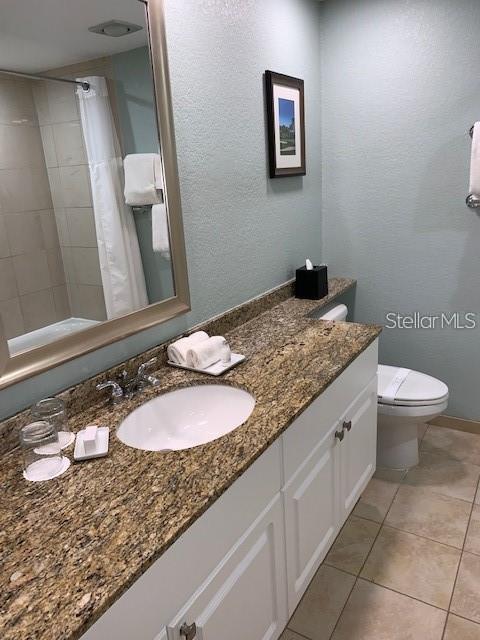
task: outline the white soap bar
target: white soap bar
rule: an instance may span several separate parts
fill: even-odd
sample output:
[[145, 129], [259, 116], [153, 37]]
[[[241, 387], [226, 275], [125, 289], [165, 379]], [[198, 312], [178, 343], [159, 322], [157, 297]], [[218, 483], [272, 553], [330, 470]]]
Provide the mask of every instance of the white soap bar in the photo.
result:
[[83, 431], [83, 439], [84, 449], [86, 453], [94, 453], [96, 448], [96, 443], [98, 428], [96, 425], [88, 425]]
[[306, 261], [306, 270], [313, 270], [313, 265], [310, 259], [307, 258]]
[[[91, 436], [94, 430], [90, 430], [87, 434], [89, 427], [78, 432], [76, 437], [74, 453], [74, 460], [82, 460], [101, 457], [108, 455], [109, 441], [109, 428], [100, 426], [92, 425], [95, 430], [96, 436], [94, 439], [93, 446], [90, 446], [91, 442]], [[87, 440], [85, 440], [85, 436], [87, 436]], [[90, 435], [90, 440], [88, 439]]]

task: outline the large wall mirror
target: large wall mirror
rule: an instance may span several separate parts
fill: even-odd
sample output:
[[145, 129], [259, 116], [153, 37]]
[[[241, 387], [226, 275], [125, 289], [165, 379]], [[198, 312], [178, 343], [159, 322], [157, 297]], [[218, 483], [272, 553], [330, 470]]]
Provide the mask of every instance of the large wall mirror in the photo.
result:
[[162, 0], [84, 0], [75, 3], [62, 0], [2, 0], [0, 11], [0, 315], [10, 358], [0, 382], [0, 389], [84, 353], [171, 318], [189, 309], [189, 300]]

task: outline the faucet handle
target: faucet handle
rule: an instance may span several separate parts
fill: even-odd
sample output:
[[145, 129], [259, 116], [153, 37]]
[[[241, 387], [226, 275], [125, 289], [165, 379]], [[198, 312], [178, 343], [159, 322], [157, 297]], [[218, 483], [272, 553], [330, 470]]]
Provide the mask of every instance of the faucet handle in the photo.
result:
[[111, 397], [113, 404], [119, 403], [124, 397], [123, 389], [117, 382], [111, 381], [105, 381], [107, 382], [97, 384], [95, 388], [99, 391], [109, 388], [113, 389], [112, 390]]
[[152, 358], [144, 363], [143, 363], [139, 365], [137, 374], [139, 377], [143, 376], [148, 369], [155, 365], [157, 361], [157, 357], [152, 357]]
[[157, 386], [161, 383], [155, 376], [151, 375], [146, 375], [146, 371], [150, 368], [155, 365], [157, 361], [157, 357], [153, 357], [146, 362], [141, 364], [138, 368], [137, 377], [140, 382], [147, 382], [153, 386]]

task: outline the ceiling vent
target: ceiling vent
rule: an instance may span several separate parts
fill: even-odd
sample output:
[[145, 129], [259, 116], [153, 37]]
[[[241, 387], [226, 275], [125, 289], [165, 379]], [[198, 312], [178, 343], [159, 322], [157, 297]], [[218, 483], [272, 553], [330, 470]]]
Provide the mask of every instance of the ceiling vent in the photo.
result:
[[120, 37], [140, 30], [144, 27], [134, 24], [117, 20], [110, 20], [110, 21], [99, 24], [87, 29], [91, 32], [113, 37]]

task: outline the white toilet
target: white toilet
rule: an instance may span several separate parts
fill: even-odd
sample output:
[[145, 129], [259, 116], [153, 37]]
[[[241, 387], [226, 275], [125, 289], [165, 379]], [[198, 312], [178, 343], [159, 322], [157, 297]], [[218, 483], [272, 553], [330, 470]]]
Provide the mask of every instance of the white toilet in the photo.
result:
[[[378, 365], [378, 399], [377, 410], [378, 420], [377, 443], [377, 466], [395, 469], [406, 469], [418, 464], [418, 425], [427, 422], [445, 411], [448, 404], [448, 388], [446, 384], [428, 375], [415, 371], [392, 366]], [[318, 317], [325, 320], [346, 321], [348, 310], [345, 305], [338, 305]]]

